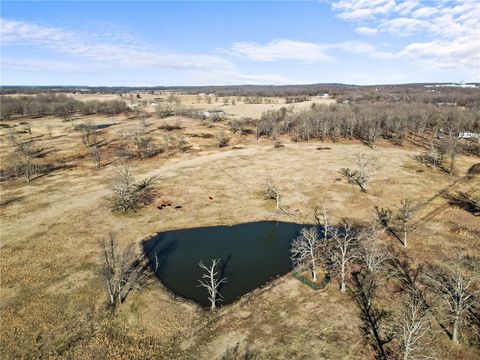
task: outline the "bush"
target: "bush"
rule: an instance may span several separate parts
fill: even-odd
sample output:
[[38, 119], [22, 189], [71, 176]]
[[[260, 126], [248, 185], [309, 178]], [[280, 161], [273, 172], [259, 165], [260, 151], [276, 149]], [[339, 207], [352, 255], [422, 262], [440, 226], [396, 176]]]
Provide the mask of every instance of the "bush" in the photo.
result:
[[149, 177], [139, 182], [135, 182], [135, 179], [129, 168], [125, 166], [122, 166], [116, 170], [116, 175], [112, 183], [112, 195], [108, 198], [112, 211], [118, 211], [124, 213], [131, 211], [135, 211], [153, 200], [154, 190], [153, 184], [159, 179], [156, 177]]

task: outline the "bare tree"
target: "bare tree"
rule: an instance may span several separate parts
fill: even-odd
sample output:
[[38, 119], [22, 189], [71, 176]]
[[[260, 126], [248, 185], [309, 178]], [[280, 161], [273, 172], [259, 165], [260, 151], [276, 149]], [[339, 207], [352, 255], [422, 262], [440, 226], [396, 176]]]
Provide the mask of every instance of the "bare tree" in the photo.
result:
[[391, 209], [387, 208], [381, 208], [377, 206], [375, 206], [375, 208], [377, 219], [378, 222], [387, 229], [390, 229], [391, 221], [393, 216], [393, 212]]
[[450, 166], [448, 170], [449, 174], [452, 175], [455, 173], [456, 161], [459, 149], [458, 142], [458, 138], [456, 133], [455, 132], [451, 132], [448, 136], [444, 138], [444, 142], [443, 147], [444, 145], [445, 150], [448, 154], [450, 158]]
[[464, 258], [459, 258], [447, 268], [442, 269], [440, 268], [430, 267], [427, 273], [426, 282], [431, 289], [442, 299], [450, 319], [452, 326], [452, 341], [457, 344], [459, 343], [459, 333], [461, 328], [464, 324], [469, 311], [478, 300], [478, 296], [480, 293], [479, 283], [480, 277], [478, 269], [478, 264], [469, 272], [462, 268], [462, 263], [466, 262]]
[[272, 199], [276, 201], [276, 209], [280, 209], [280, 205], [281, 197], [279, 189], [274, 185], [270, 179], [268, 181], [267, 179], [265, 194], [265, 199]]
[[323, 201], [319, 207], [315, 208], [314, 211], [314, 217], [316, 222], [319, 227], [322, 227], [323, 231], [324, 242], [326, 243], [328, 239], [328, 236], [331, 231], [331, 227], [332, 227], [330, 223], [331, 211], [326, 205]]
[[346, 177], [349, 183], [355, 184], [359, 185], [362, 191], [367, 192], [367, 184], [375, 174], [374, 159], [368, 157], [364, 154], [357, 157], [357, 169], [353, 170], [346, 168], [342, 168], [340, 172]]
[[219, 277], [218, 271], [216, 271], [216, 267], [219, 263], [221, 259], [213, 259], [211, 265], [209, 266], [204, 265], [202, 260], [201, 262], [200, 260], [199, 267], [206, 271], [202, 274], [202, 279], [199, 280], [199, 286], [203, 287], [207, 289], [209, 295], [208, 299], [210, 300], [211, 304], [211, 310], [214, 310], [216, 307], [216, 303], [221, 295], [219, 292], [219, 288], [221, 284], [225, 283], [227, 279], [226, 277]]
[[415, 211], [416, 211], [416, 207], [414, 203], [411, 199], [405, 198], [401, 200], [400, 204], [397, 209], [397, 214], [396, 218], [401, 222], [403, 234], [403, 245], [407, 248], [407, 239], [409, 227], [409, 224]]
[[319, 258], [320, 246], [317, 229], [314, 226], [309, 228], [303, 228], [300, 232], [300, 236], [295, 239], [292, 243], [292, 246], [290, 250], [291, 254], [291, 258], [294, 266], [299, 267], [308, 266], [312, 273], [312, 280], [317, 282], [316, 263]]
[[47, 124], [46, 129], [50, 137], [52, 137], [52, 135], [53, 127], [50, 125], [48, 125]]
[[359, 232], [353, 228], [351, 224], [345, 222], [343, 225], [335, 230], [333, 234], [332, 241], [324, 247], [331, 262], [332, 267], [335, 272], [339, 273], [340, 277], [340, 292], [346, 292], [346, 286], [345, 282], [348, 270], [348, 267], [354, 259], [358, 257], [358, 250], [357, 246], [359, 241]]
[[137, 149], [137, 151], [140, 157], [147, 158], [154, 154], [153, 147], [152, 139], [147, 133], [147, 126], [145, 119], [143, 119], [138, 127], [134, 131], [133, 137], [134, 143]]
[[408, 293], [406, 298], [403, 302], [403, 306], [396, 319], [396, 331], [399, 342], [399, 352], [403, 360], [430, 359], [435, 359], [436, 357], [431, 346], [433, 335], [432, 323], [433, 317], [431, 313], [431, 309], [425, 305], [425, 301], [413, 293]]
[[131, 170], [126, 166], [121, 166], [116, 171], [116, 175], [111, 186], [112, 194], [109, 199], [112, 210], [125, 213], [129, 211], [135, 211], [140, 207], [150, 202], [152, 199], [154, 191], [153, 185], [159, 179], [156, 176], [150, 177], [138, 182], [136, 182]]
[[378, 242], [378, 235], [379, 231], [378, 226], [375, 222], [372, 222], [367, 230], [361, 234], [362, 240], [360, 248], [360, 257], [367, 270], [373, 275], [377, 275], [381, 270], [384, 266], [386, 261], [390, 258], [390, 254], [388, 250]]
[[122, 304], [130, 292], [135, 289], [139, 289], [143, 284], [147, 267], [142, 256], [137, 256], [133, 243], [122, 250], [119, 249], [115, 236], [111, 233], [108, 238], [101, 243], [101, 248], [103, 272], [109, 296], [109, 301], [112, 306], [116, 306]]
[[400, 290], [405, 293], [411, 293], [417, 295], [420, 299], [424, 298], [423, 292], [419, 286], [419, 279], [424, 275], [424, 269], [422, 265], [414, 266], [406, 254], [401, 252], [393, 255], [388, 259], [387, 263], [388, 267], [389, 277], [397, 281], [397, 285]]
[[82, 141], [85, 147], [88, 148], [92, 145], [95, 145], [97, 142], [97, 137], [96, 126], [93, 122], [93, 121], [89, 120], [84, 124], [79, 125], [79, 128], [81, 132], [82, 137]]
[[18, 134], [14, 128], [10, 128], [8, 134], [8, 138], [12, 145], [14, 150], [13, 155], [11, 159], [16, 176], [24, 175], [27, 181], [30, 182], [35, 171], [35, 165], [34, 160], [35, 156], [35, 152], [32, 148], [33, 141], [31, 139], [23, 140], [19, 138]]
[[429, 151], [428, 157], [429, 161], [434, 168], [437, 168], [440, 164], [440, 156], [437, 148], [434, 142], [432, 141], [431, 140], [430, 147], [430, 153]]
[[99, 168], [101, 165], [101, 155], [99, 147], [98, 148], [97, 144], [95, 144], [90, 147], [90, 153], [95, 163], [97, 168]]
[[229, 138], [228, 137], [223, 129], [221, 129], [216, 135], [216, 144], [219, 148], [227, 146], [229, 142]]

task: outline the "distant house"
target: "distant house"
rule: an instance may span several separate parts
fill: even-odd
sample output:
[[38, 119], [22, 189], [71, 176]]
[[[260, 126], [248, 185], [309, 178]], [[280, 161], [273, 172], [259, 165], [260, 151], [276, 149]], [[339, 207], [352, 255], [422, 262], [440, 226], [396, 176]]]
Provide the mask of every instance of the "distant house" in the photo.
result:
[[218, 120], [224, 118], [225, 116], [225, 112], [220, 110], [210, 110], [206, 111], [203, 111], [202, 114], [203, 118], [208, 119]]
[[324, 99], [328, 99], [330, 97], [329, 94], [325, 93], [319, 96]]
[[458, 137], [462, 139], [479, 139], [480, 142], [480, 135], [479, 133], [465, 132], [460, 132]]

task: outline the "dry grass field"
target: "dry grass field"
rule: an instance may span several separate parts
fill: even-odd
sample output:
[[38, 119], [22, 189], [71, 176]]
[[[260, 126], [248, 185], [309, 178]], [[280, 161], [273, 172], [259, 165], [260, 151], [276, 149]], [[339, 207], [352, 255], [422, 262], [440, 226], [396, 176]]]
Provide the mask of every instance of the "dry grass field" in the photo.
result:
[[[231, 133], [223, 121], [207, 127], [197, 120], [178, 117], [158, 119], [153, 115], [146, 119], [148, 132], [157, 146], [161, 147], [167, 136], [184, 137], [191, 149], [184, 152], [170, 150], [149, 159], [133, 160], [129, 164], [137, 178], [159, 175], [155, 201], [137, 212], [123, 216], [111, 212], [105, 200], [117, 163], [106, 155], [97, 169], [83, 147], [80, 132], [73, 129], [72, 124], [55, 117], [6, 121], [20, 129], [30, 123], [34, 144], [45, 153], [42, 162], [75, 162], [75, 167], [50, 172], [27, 183], [23, 178], [1, 181], [1, 234], [0, 351], [3, 358], [146, 359], [234, 359], [235, 353], [248, 353], [258, 359], [366, 359], [374, 356], [362, 337], [355, 302], [346, 294], [341, 294], [334, 283], [324, 292], [315, 292], [287, 274], [272, 283], [213, 313], [170, 295], [157, 280], [151, 279], [145, 288], [130, 295], [124, 305], [114, 312], [107, 307], [105, 288], [101, 276], [99, 241], [114, 231], [122, 244], [138, 243], [153, 233], [179, 228], [238, 223], [267, 219], [311, 223], [313, 210], [322, 200], [328, 202], [336, 221], [346, 218], [366, 224], [374, 213], [374, 206], [394, 207], [406, 193], [424, 205], [415, 216], [408, 254], [413, 261], [436, 261], [457, 248], [476, 254], [480, 253], [480, 220], [461, 208], [450, 206], [440, 192], [480, 188], [480, 177], [466, 178], [467, 170], [480, 159], [470, 156], [459, 156], [456, 175], [452, 176], [419, 163], [414, 156], [425, 152], [408, 141], [399, 147], [382, 140], [374, 150], [358, 142], [324, 143], [315, 141], [296, 143], [282, 137], [283, 148], [273, 148], [271, 140]], [[137, 127], [141, 120], [130, 114], [112, 117], [76, 116], [73, 123], [92, 122], [112, 125], [100, 130], [98, 135], [106, 154], [124, 133]], [[376, 158], [376, 174], [365, 194], [340, 176], [340, 168], [354, 166], [357, 154], [365, 153]], [[218, 107], [233, 116], [259, 117], [264, 110], [281, 108], [282, 103], [251, 105], [241, 103], [223, 106], [219, 100], [217, 104], [203, 104], [204, 108]], [[480, 357], [479, 350], [467, 345], [452, 347], [446, 334], [438, 328], [442, 359], [471, 359]], [[264, 199], [263, 192], [267, 178], [273, 179], [283, 195], [282, 204], [294, 217], [276, 211], [273, 203]], [[216, 134], [223, 127], [228, 134], [231, 144], [218, 149], [214, 138], [197, 134]], [[1, 164], [7, 164], [10, 150], [6, 129], [1, 128]], [[164, 201], [183, 207], [160, 210], [155, 206]], [[402, 245], [391, 237], [386, 236], [381, 240], [400, 250]], [[180, 129], [168, 131], [157, 128], [166, 124], [179, 124]], [[311, 101], [294, 105], [296, 111], [311, 105]]]

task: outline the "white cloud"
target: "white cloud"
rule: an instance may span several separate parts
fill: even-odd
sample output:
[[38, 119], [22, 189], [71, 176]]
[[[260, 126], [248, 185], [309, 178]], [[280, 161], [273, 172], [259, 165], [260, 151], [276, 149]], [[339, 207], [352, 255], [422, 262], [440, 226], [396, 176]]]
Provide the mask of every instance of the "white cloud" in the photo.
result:
[[[458, 70], [463, 69], [478, 77], [480, 70], [479, 52], [480, 36], [480, 6], [477, 0], [459, 0], [445, 1], [411, 0], [404, 1], [396, 0], [376, 0], [372, 1], [362, 0], [341, 0], [332, 3], [332, 7], [337, 13], [339, 18], [352, 22], [356, 27], [356, 31], [362, 34], [387, 33], [399, 37], [418, 36], [413, 42], [405, 46], [402, 50], [393, 52], [383, 52], [383, 56], [417, 60], [436, 68]], [[425, 39], [419, 42], [418, 37]], [[375, 55], [382, 56], [382, 52]]]
[[[248, 74], [241, 71], [235, 64], [221, 57], [208, 54], [178, 54], [165, 51], [161, 52], [144, 45], [139, 45], [139, 41], [126, 32], [104, 24], [100, 33], [87, 33], [69, 31], [58, 27], [44, 26], [20, 21], [5, 19], [0, 19], [0, 33], [2, 47], [12, 45], [21, 45], [46, 49], [73, 57], [72, 61], [41, 60], [35, 59], [11, 58], [2, 58], [1, 67], [5, 69], [35, 72], [98, 73], [106, 69], [118, 68], [187, 70], [189, 75], [205, 84], [223, 83], [227, 84], [236, 83], [263, 84], [284, 84], [289, 81], [283, 77], [273, 74]], [[119, 78], [119, 82], [125, 81]]]
[[261, 45], [253, 42], [242, 42], [233, 44], [231, 50], [234, 54], [246, 57], [252, 60], [265, 62], [283, 60], [291, 60], [309, 63], [328, 61], [332, 59], [328, 56], [320, 45], [314, 43], [295, 41], [282, 39], [272, 41], [265, 45]]
[[412, 12], [411, 16], [417, 18], [429, 17], [434, 14], [438, 13], [438, 9], [434, 7], [430, 7], [426, 6], [418, 9], [413, 12]]
[[332, 50], [339, 50], [352, 53], [365, 54], [373, 55], [376, 51], [375, 47], [370, 44], [362, 42], [344, 42], [327, 44], [318, 43], [297, 41], [285, 39], [274, 40], [264, 45], [253, 42], [246, 42], [234, 43], [229, 50], [235, 55], [242, 56], [254, 61], [266, 62], [279, 61], [295, 61], [306, 64], [322, 62], [328, 62], [333, 60], [333, 57], [327, 53]]
[[126, 66], [139, 66], [158, 67], [172, 69], [189, 69], [222, 68], [227, 69], [235, 67], [228, 61], [216, 56], [201, 54], [178, 54], [154, 51], [146, 47], [136, 46], [128, 42], [123, 43], [119, 41], [112, 43], [90, 41], [85, 39], [96, 39], [96, 34], [84, 34], [67, 31], [61, 28], [49, 27], [13, 20], [2, 19], [0, 23], [2, 46], [12, 44], [18, 45], [20, 44], [48, 48], [54, 51], [76, 57], [81, 57], [103, 63], [107, 62], [119, 64]]
[[240, 71], [219, 71], [214, 73], [210, 72], [196, 72], [194, 79], [195, 83], [198, 84], [213, 85], [211, 84], [224, 85], [247, 84], [254, 85], [267, 85], [276, 84], [274, 85], [290, 84], [295, 82], [294, 80], [285, 78], [285, 77], [273, 74], [247, 74]]
[[2, 69], [7, 69], [24, 71], [37, 72], [51, 72], [56, 73], [60, 72], [69, 73], [93, 73], [92, 69], [86, 69], [83, 65], [75, 63], [59, 61], [42, 60], [34, 59], [22, 59], [14, 58], [16, 59], [2, 57], [0, 62]]
[[378, 29], [365, 26], [360, 26], [362, 27], [358, 27], [354, 30], [357, 32], [364, 35], [375, 35], [378, 33]]

